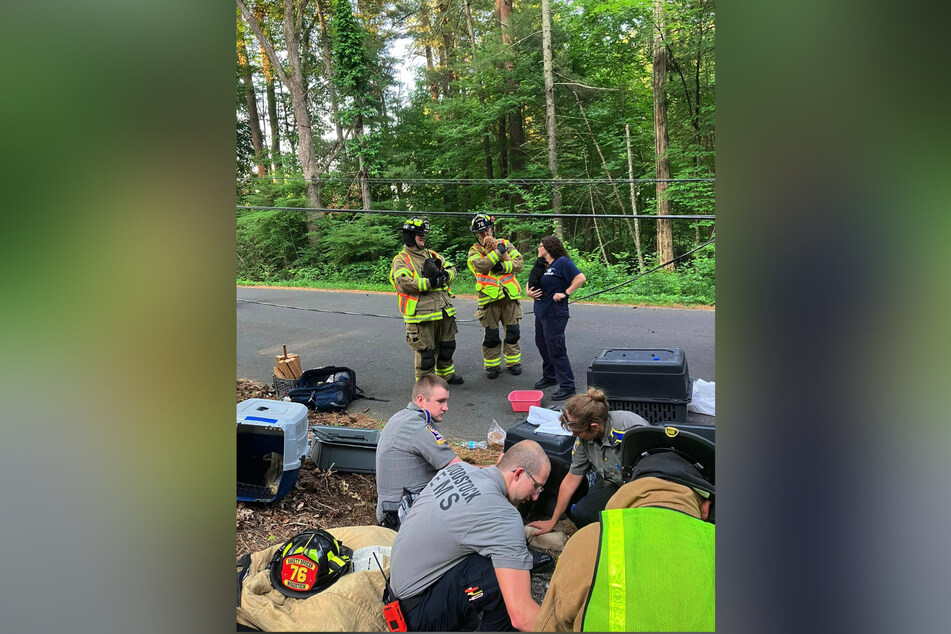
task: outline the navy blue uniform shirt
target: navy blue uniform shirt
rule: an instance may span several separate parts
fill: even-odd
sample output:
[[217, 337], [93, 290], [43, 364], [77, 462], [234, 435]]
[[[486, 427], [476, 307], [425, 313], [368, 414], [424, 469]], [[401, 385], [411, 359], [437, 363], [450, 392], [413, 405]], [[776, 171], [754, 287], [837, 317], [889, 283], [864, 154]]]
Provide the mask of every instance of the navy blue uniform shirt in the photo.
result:
[[568, 313], [568, 302], [567, 298], [555, 303], [552, 298], [555, 293], [564, 293], [575, 277], [581, 273], [577, 266], [567, 256], [562, 256], [552, 262], [541, 278], [541, 287], [544, 292], [542, 299], [536, 301], [534, 305], [534, 314], [539, 317], [545, 316], [551, 310], [562, 311], [566, 317]]

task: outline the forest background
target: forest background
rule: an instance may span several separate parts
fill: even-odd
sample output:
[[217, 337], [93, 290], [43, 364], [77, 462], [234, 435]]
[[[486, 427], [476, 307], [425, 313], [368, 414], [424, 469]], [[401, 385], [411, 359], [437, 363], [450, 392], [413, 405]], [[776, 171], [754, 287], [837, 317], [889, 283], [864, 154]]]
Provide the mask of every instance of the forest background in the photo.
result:
[[598, 300], [681, 306], [715, 304], [714, 192], [715, 114], [714, 4], [712, 0], [599, 0], [520, 2], [509, 0], [421, 0], [390, 2], [372, 0], [237, 0], [236, 42], [237, 178], [237, 283], [386, 290], [392, 257], [401, 247], [399, 228], [408, 215], [428, 216], [433, 228], [427, 243], [457, 267], [454, 293], [474, 293], [474, 281], [464, 262], [473, 237], [468, 227], [472, 214], [482, 211], [498, 215], [496, 235], [512, 240], [524, 256], [523, 286], [541, 236], [558, 234], [589, 281], [583, 295], [608, 289], [679, 257], [676, 263], [598, 296]]

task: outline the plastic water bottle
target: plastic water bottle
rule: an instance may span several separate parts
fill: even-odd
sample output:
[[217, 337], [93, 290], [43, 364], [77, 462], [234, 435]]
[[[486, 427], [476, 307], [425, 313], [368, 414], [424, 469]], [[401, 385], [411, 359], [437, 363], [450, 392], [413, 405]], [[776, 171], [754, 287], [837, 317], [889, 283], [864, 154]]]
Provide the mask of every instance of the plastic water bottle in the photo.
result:
[[465, 447], [470, 450], [475, 449], [485, 449], [488, 445], [487, 441], [473, 441], [471, 440], [466, 443]]

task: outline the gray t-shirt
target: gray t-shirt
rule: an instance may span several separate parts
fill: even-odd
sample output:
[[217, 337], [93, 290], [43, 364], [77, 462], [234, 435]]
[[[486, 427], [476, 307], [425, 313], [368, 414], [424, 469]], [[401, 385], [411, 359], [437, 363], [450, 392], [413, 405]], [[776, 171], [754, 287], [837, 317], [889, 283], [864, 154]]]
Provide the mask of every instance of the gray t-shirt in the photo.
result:
[[602, 438], [586, 441], [576, 439], [572, 452], [572, 463], [568, 473], [575, 475], [583, 476], [591, 466], [603, 479], [620, 486], [624, 484], [620, 462], [620, 445], [626, 431], [631, 428], [648, 425], [648, 421], [633, 412], [623, 411], [611, 411], [605, 425], [605, 433]]
[[404, 487], [414, 493], [420, 491], [438, 471], [454, 460], [457, 456], [437, 429], [428, 412], [411, 403], [407, 407], [390, 418], [380, 434], [376, 454], [377, 507], [376, 514], [378, 522], [383, 520], [383, 502], [398, 504]]
[[466, 556], [477, 553], [491, 559], [495, 568], [531, 570], [533, 561], [527, 547], [522, 519], [517, 509], [507, 499], [504, 478], [496, 466], [480, 468], [461, 461], [441, 470], [424, 489], [404, 520], [393, 544], [390, 565], [392, 591], [401, 599], [410, 598], [425, 590]]

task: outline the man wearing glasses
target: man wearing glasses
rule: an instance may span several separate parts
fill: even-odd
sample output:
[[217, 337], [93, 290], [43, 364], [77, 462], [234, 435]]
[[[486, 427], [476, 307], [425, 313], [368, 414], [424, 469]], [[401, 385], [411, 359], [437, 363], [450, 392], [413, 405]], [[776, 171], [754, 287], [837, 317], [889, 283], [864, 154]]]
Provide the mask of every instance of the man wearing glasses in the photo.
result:
[[385, 605], [397, 598], [409, 631], [448, 631], [469, 630], [492, 631], [531, 630], [540, 607], [532, 598], [530, 576], [534, 561], [526, 543], [523, 522], [516, 506], [524, 501], [537, 498], [550, 474], [550, 462], [542, 447], [534, 441], [522, 440], [505, 452], [497, 465], [481, 468], [462, 462], [449, 465], [438, 473], [423, 490], [406, 516], [392, 546], [390, 588], [383, 597]]
[[648, 421], [633, 412], [621, 411], [609, 411], [605, 393], [596, 388], [589, 388], [586, 393], [574, 396], [565, 404], [561, 417], [562, 426], [576, 437], [570, 469], [560, 484], [555, 508], [551, 519], [532, 522], [528, 525], [539, 529], [538, 534], [550, 532], [568, 508], [569, 502], [590, 469], [597, 474], [598, 480], [569, 512], [569, 517], [579, 529], [589, 524], [598, 522], [600, 513], [610, 498], [623, 484], [620, 456], [620, 446], [626, 432], [634, 427], [649, 426]]

